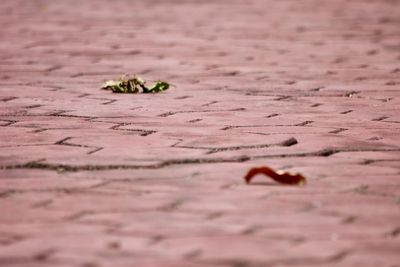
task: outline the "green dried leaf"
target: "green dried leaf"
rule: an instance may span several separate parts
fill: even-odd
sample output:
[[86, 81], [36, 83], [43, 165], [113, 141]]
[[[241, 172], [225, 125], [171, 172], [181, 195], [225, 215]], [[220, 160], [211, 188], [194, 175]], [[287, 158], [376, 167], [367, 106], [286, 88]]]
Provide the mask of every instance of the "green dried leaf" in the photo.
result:
[[107, 90], [111, 89], [111, 87], [116, 86], [120, 83], [118, 81], [110, 80], [108, 81], [107, 81], [103, 84], [101, 88]]
[[170, 85], [166, 82], [162, 81], [157, 81], [150, 87], [146, 87], [145, 80], [137, 76], [132, 77], [134, 78], [125, 77], [119, 78], [121, 79], [117, 81], [111, 80], [107, 81], [103, 84], [101, 88], [106, 90], [110, 90], [115, 93], [139, 93], [140, 89], [142, 90], [142, 93], [156, 93], [164, 91], [168, 89]]
[[143, 93], [156, 93], [164, 91], [168, 89], [170, 85], [166, 82], [162, 81], [157, 81], [149, 88], [143, 88]]

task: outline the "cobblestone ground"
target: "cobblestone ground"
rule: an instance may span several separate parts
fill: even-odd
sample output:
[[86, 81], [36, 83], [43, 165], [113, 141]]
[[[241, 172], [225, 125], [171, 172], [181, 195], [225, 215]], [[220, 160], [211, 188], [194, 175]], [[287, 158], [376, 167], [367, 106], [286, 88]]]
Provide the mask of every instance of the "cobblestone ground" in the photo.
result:
[[[156, 1], [31, 1], [1, 0], [0, 5], [0, 248], [0, 266], [125, 266], [244, 267], [267, 266], [400, 266], [400, 1], [234, 0], [204, 1], [162, 0]], [[104, 80], [118, 77], [125, 73], [137, 73], [150, 80], [163, 79], [175, 85], [167, 93], [130, 95], [116, 94], [98, 89]], [[277, 185], [263, 177], [257, 177], [253, 184], [245, 185], [242, 178], [249, 168], [261, 165], [301, 173], [308, 177], [308, 184], [303, 187]]]

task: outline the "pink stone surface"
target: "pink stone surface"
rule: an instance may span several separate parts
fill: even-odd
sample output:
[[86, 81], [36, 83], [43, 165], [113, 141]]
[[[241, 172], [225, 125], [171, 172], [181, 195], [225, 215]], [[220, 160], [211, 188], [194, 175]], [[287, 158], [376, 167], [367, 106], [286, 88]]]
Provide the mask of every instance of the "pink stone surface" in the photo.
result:
[[[166, 0], [136, 1], [121, 0], [109, 1], [53, 1], [1, 0], [0, 8], [0, 266], [99, 267], [103, 266], [168, 267], [349, 266], [400, 267], [400, 1], [239, 0], [195, 1]], [[103, 81], [118, 78], [125, 73], [136, 73], [151, 81], [159, 79], [172, 83], [173, 87], [165, 93], [125, 95], [99, 89]], [[308, 178], [307, 186], [301, 187], [280, 185], [258, 176], [251, 185], [245, 185], [243, 178], [249, 168], [261, 165], [302, 174]]]

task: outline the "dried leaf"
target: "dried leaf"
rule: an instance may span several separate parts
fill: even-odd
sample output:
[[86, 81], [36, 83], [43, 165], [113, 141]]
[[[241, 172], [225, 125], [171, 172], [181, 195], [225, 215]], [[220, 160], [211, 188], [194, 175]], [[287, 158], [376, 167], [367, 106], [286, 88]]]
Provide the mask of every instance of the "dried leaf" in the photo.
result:
[[155, 93], [164, 91], [168, 89], [169, 88], [169, 84], [165, 82], [161, 81], [156, 81], [156, 83], [154, 84], [149, 88], [144, 87], [143, 89], [143, 93]]
[[109, 80], [110, 81], [106, 81], [102, 86], [102, 89], [108, 89], [119, 84], [120, 83], [119, 81]]
[[162, 81], [156, 81], [151, 87], [147, 87], [144, 80], [138, 76], [134, 76], [131, 78], [125, 76], [121, 78], [117, 81], [111, 80], [107, 81], [103, 84], [101, 88], [106, 90], [110, 90], [115, 93], [139, 93], [141, 89], [143, 93], [156, 93], [164, 91], [168, 89], [170, 85], [166, 82]]
[[276, 172], [270, 168], [265, 166], [261, 166], [263, 167], [257, 167], [251, 168], [244, 178], [246, 182], [246, 183], [250, 183], [253, 177], [259, 174], [263, 174], [270, 177], [271, 178], [275, 181], [283, 184], [298, 185], [304, 185], [306, 182], [306, 178], [302, 175], [298, 173], [294, 174], [293, 174], [286, 172], [278, 171]]

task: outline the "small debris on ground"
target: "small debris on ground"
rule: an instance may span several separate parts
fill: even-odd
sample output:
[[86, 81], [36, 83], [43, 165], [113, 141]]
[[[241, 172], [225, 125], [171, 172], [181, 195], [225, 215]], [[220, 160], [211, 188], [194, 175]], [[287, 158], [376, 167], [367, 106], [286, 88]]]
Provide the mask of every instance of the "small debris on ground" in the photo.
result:
[[167, 90], [170, 86], [168, 82], [158, 80], [152, 85], [150, 87], [146, 86], [146, 81], [138, 76], [134, 75], [134, 76], [130, 78], [126, 76], [121, 78], [117, 81], [111, 80], [106, 81], [102, 86], [101, 89], [110, 90], [115, 93], [133, 93], [133, 94], [141, 92], [144, 93], [158, 93]]
[[259, 174], [263, 174], [271, 178], [275, 181], [279, 183], [291, 185], [298, 185], [300, 186], [306, 184], [306, 178], [302, 175], [300, 173], [292, 174], [288, 172], [279, 171], [275, 171], [268, 167], [264, 166], [260, 167], [255, 167], [250, 169], [244, 178], [248, 185], [253, 178], [253, 177]]

